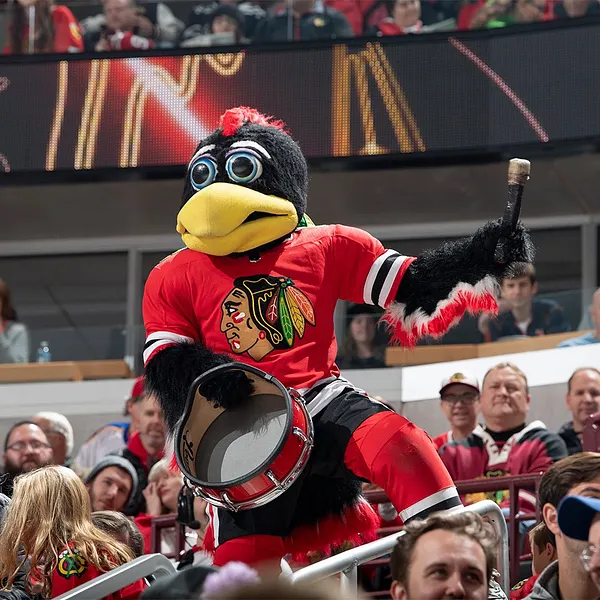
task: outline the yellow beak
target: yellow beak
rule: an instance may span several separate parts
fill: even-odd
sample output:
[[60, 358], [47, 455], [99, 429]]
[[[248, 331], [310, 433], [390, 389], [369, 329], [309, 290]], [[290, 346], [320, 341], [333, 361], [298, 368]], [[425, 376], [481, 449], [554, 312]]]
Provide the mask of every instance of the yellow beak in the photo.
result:
[[[274, 196], [269, 196], [242, 186], [228, 183], [214, 183], [193, 195], [181, 209], [177, 218], [177, 230], [181, 235], [184, 243], [188, 248], [211, 255], [224, 256], [234, 253], [246, 252], [277, 239], [293, 231], [299, 223], [295, 207], [290, 201]], [[264, 213], [255, 218], [248, 220], [254, 213]]]

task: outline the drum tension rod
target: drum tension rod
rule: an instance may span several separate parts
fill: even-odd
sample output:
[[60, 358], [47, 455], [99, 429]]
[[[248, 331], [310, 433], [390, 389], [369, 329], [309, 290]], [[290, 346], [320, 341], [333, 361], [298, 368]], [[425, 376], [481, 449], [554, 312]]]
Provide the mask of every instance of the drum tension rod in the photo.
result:
[[285, 490], [286, 488], [271, 470], [267, 470], [265, 474], [273, 483], [278, 489]]

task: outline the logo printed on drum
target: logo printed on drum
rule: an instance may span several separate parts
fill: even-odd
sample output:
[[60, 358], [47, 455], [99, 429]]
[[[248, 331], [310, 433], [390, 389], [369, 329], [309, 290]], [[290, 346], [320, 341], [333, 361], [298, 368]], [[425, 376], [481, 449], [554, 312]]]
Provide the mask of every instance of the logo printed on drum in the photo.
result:
[[182, 453], [182, 458], [184, 463], [187, 470], [190, 470], [190, 463], [191, 461], [193, 466], [194, 456], [194, 444], [188, 440], [187, 436], [187, 432], [183, 434], [182, 439], [183, 448]]
[[247, 354], [257, 362], [274, 350], [284, 350], [292, 347], [296, 341], [304, 336], [307, 323], [314, 327], [316, 323], [314, 308], [307, 296], [295, 286], [294, 281], [286, 277], [275, 277], [267, 275], [256, 275], [251, 277], [241, 277], [234, 280], [234, 287], [222, 303], [222, 316], [220, 329], [225, 335], [233, 353], [238, 354]]

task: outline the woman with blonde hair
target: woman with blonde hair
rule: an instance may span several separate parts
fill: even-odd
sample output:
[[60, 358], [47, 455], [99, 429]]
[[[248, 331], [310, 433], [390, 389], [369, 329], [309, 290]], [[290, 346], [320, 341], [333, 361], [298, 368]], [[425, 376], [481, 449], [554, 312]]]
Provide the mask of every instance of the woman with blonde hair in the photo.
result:
[[[74, 472], [62, 466], [50, 466], [21, 475], [15, 479], [12, 501], [7, 509], [0, 534], [0, 570], [1, 590], [10, 590], [27, 558], [31, 567], [27, 577], [27, 588], [31, 595], [38, 594], [43, 598], [53, 598], [132, 560], [133, 556], [131, 550], [93, 525], [91, 518], [91, 507], [89, 495], [84, 485]], [[137, 598], [145, 586], [142, 580], [112, 595], [111, 600]]]
[[[135, 522], [144, 537], [145, 553], [152, 553], [152, 520], [163, 515], [177, 514], [180, 497], [184, 483], [183, 476], [179, 470], [171, 467], [168, 459], [161, 459], [151, 469], [148, 478], [148, 484], [143, 493], [146, 501], [147, 513], [140, 514], [135, 518]], [[203, 542], [208, 524], [208, 516], [206, 512], [206, 501], [196, 496], [193, 501], [193, 512], [194, 522], [187, 525], [184, 532], [186, 544], [191, 545], [194, 553], [198, 552]], [[159, 551], [168, 556], [177, 556], [177, 537], [175, 529], [162, 529], [161, 534], [161, 546]], [[204, 560], [205, 555], [197, 556], [197, 560]]]

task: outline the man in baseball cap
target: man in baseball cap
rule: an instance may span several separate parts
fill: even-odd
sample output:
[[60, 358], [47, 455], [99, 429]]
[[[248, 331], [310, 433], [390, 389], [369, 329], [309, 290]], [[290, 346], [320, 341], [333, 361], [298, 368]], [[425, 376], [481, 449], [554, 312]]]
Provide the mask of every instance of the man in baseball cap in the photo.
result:
[[124, 416], [130, 416], [130, 421], [123, 421], [109, 423], [98, 430], [82, 445], [73, 463], [73, 468], [79, 475], [84, 475], [106, 455], [118, 452], [125, 448], [130, 438], [139, 428], [139, 409], [141, 401], [146, 395], [143, 376], [134, 380], [130, 395], [126, 398]]
[[442, 381], [440, 391], [441, 409], [451, 426], [450, 430], [437, 436], [433, 441], [438, 450], [447, 443], [468, 437], [476, 426], [479, 409], [479, 396], [480, 390], [479, 383], [476, 377], [470, 373], [463, 371], [452, 373]]
[[600, 499], [594, 497], [580, 496], [567, 496], [560, 502], [558, 513], [558, 524], [562, 533], [567, 537], [587, 543], [583, 548], [580, 555], [581, 562], [600, 592], [600, 557], [598, 551], [600, 544]]

